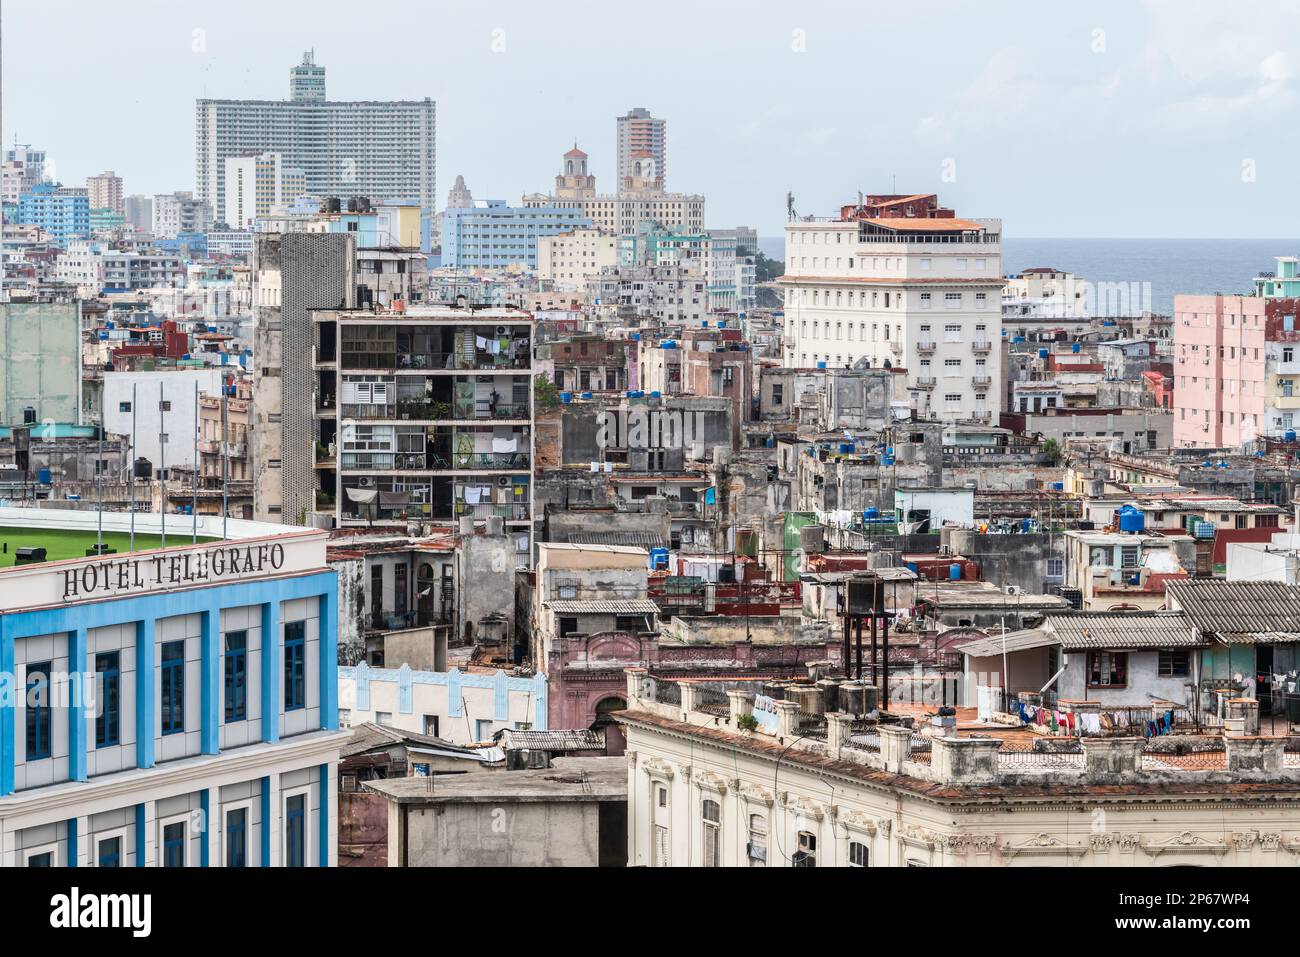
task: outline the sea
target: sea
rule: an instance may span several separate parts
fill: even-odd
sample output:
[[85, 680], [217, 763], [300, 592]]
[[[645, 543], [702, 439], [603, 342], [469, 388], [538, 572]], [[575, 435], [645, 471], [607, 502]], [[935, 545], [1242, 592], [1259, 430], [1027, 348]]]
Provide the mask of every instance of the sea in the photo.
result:
[[[1010, 276], [1032, 267], [1051, 267], [1066, 271], [1091, 282], [1126, 283], [1150, 283], [1151, 310], [1157, 313], [1171, 314], [1174, 294], [1253, 293], [1253, 280], [1259, 273], [1274, 270], [1276, 256], [1300, 255], [1300, 239], [1121, 239], [1003, 238], [1003, 273]], [[766, 257], [784, 259], [784, 240], [779, 237], [760, 237], [759, 245]]]

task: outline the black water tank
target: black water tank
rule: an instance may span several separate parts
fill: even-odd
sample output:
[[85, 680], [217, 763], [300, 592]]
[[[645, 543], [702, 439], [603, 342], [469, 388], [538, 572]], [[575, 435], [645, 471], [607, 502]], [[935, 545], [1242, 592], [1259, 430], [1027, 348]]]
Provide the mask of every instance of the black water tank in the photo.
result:
[[15, 550], [15, 565], [24, 565], [28, 564], [41, 563], [46, 561], [47, 550], [43, 547], [20, 547]]
[[142, 457], [134, 460], [134, 478], [147, 480], [152, 478], [153, 474], [152, 463], [147, 459]]
[[28, 406], [23, 409], [23, 423], [27, 425], [36, 423], [37, 419], [36, 408]]

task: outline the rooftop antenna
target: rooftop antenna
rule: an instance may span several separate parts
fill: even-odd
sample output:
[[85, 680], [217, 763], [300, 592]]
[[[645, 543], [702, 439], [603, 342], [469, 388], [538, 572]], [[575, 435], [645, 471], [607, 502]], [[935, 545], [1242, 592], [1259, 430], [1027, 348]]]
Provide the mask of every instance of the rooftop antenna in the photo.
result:
[[160, 444], [159, 480], [160, 502], [160, 547], [166, 548], [166, 531], [167, 491], [165, 481], [166, 449], [167, 436], [165, 424], [165, 412], [167, 404], [164, 398], [165, 391], [164, 382], [160, 379], [159, 384]]

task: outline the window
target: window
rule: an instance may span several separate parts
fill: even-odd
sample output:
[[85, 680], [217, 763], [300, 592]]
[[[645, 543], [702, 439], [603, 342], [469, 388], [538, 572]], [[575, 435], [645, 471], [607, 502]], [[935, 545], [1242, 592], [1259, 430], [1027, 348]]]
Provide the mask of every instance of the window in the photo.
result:
[[1121, 568], [1128, 569], [1133, 568], [1137, 568], [1139, 564], [1139, 547], [1135, 545], [1131, 546], [1126, 545], [1121, 547]]
[[1090, 687], [1126, 687], [1127, 654], [1112, 652], [1088, 652], [1088, 678]]
[[26, 683], [26, 760], [42, 759], [51, 757], [52, 720], [51, 705], [50, 670], [51, 665], [49, 661], [28, 665]]
[[749, 838], [747, 848], [747, 858], [751, 867], [759, 867], [766, 866], [767, 856], [768, 829], [766, 816], [758, 813], [749, 814]]
[[666, 787], [661, 785], [655, 785], [655, 805], [653, 809], [652, 826], [652, 867], [665, 867], [670, 866], [670, 847], [667, 823], [668, 819], [668, 792]]
[[96, 857], [97, 866], [103, 868], [114, 868], [121, 867], [122, 837], [116, 836], [98, 841]]
[[783, 384], [774, 384], [771, 391], [772, 399], [772, 404], [775, 406], [781, 406], [783, 403]]
[[185, 724], [184, 711], [184, 641], [174, 641], [163, 643], [161, 651], [161, 695], [160, 704], [161, 734], [166, 735], [183, 733]]
[[1159, 676], [1176, 677], [1187, 677], [1190, 673], [1190, 662], [1189, 651], [1179, 651], [1161, 650], [1159, 654], [1158, 672]]
[[46, 851], [30, 855], [27, 859], [27, 867], [53, 867], [53, 852]]
[[861, 842], [851, 841], [849, 845], [848, 865], [851, 867], [868, 867], [869, 854], [867, 846]]
[[476, 719], [476, 740], [481, 742], [492, 740], [493, 732], [493, 721], [489, 719]]
[[247, 716], [247, 631], [240, 630], [227, 633], [225, 639], [224, 709], [226, 722], [243, 721]]
[[388, 712], [377, 711], [375, 714], [375, 723], [382, 725], [391, 726], [392, 718], [392, 713]]
[[100, 704], [96, 718], [96, 747], [100, 748], [115, 745], [120, 742], [120, 658], [117, 652], [96, 655], [95, 666]]
[[285, 807], [285, 867], [304, 867], [306, 854], [306, 828], [305, 824], [306, 806], [306, 796], [300, 793], [287, 797]]
[[163, 825], [163, 843], [162, 866], [170, 868], [185, 866], [186, 825], [184, 821], [177, 821]]
[[1064, 559], [1050, 558], [1047, 560], [1046, 575], [1047, 578], [1063, 578], [1064, 570]]
[[439, 733], [439, 719], [437, 715], [423, 715], [423, 733], [428, 736], [437, 737]]
[[247, 867], [247, 808], [240, 807], [229, 810], [226, 815], [225, 840], [226, 849], [225, 866], [230, 867]]
[[119, 413], [130, 413], [132, 410], [132, 403], [128, 401], [119, 403]]
[[720, 836], [721, 832], [720, 807], [719, 803], [713, 800], [703, 800], [702, 805], [703, 837], [703, 867], [721, 867], [720, 856]]
[[284, 658], [284, 707], [286, 711], [305, 708], [305, 624], [302, 620], [285, 623]]
[[813, 833], [801, 830], [798, 834], [798, 848], [792, 858], [792, 867], [798, 867], [811, 868], [816, 867], [816, 858], [817, 838]]
[[944, 294], [945, 307], [951, 309], [957, 309], [961, 307], [962, 294], [959, 292], [948, 292]]

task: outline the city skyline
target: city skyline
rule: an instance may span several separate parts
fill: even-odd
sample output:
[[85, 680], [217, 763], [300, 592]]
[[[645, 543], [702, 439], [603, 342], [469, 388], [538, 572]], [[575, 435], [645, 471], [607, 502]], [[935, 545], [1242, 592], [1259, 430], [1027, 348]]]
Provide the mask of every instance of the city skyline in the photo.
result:
[[[1286, 117], [1295, 104], [1296, 11], [1273, 3], [1261, 14], [1278, 28], [1261, 32], [1204, 3], [1101, 4], [1085, 12], [1050, 10], [1007, 1], [969, 10], [947, 1], [861, 14], [836, 3], [804, 5], [795, 11], [692, 9], [690, 21], [604, 13], [599, 5], [575, 2], [563, 22], [520, 4], [450, 13], [426, 26], [417, 16], [367, 51], [348, 45], [345, 8], [326, 3], [308, 27], [287, 10], [257, 8], [263, 31], [235, 32], [249, 4], [232, 4], [218, 18], [198, 4], [141, 4], [151, 15], [126, 22], [109, 10], [52, 4], [71, 65], [43, 82], [41, 97], [23, 97], [21, 77], [37, 75], [39, 47], [15, 41], [36, 29], [35, 11], [6, 10], [4, 139], [47, 148], [59, 179], [75, 185], [106, 168], [118, 171], [128, 195], [192, 189], [194, 101], [203, 98], [283, 98], [287, 72], [308, 48], [329, 71], [331, 99], [434, 98], [440, 115], [437, 163], [446, 184], [463, 174], [476, 196], [508, 200], [547, 188], [556, 156], [575, 141], [589, 153], [600, 190], [616, 186], [615, 118], [640, 105], [668, 123], [673, 167], [669, 188], [708, 196], [711, 227], [753, 222], [764, 236], [779, 235], [790, 191], [799, 214], [829, 215], [857, 192], [942, 192], [973, 215], [1002, 217], [1012, 237], [1287, 237], [1300, 202], [1288, 185]], [[120, 86], [105, 102], [89, 94], [91, 74], [108, 44], [142, 39], [167, 82]], [[614, 43], [599, 43], [612, 17], [639, 33], [639, 49], [659, 51], [651, 62], [626, 63]], [[585, 51], [580, 65], [545, 76], [563, 37]], [[916, 49], [945, 62], [944, 70], [910, 69]], [[386, 7], [394, 24], [420, 7]], [[152, 134], [113, 108], [132, 107]], [[574, 82], [573, 71], [601, 77], [601, 83]], [[1201, 215], [1207, 205], [1219, 213], [1212, 228]]]

